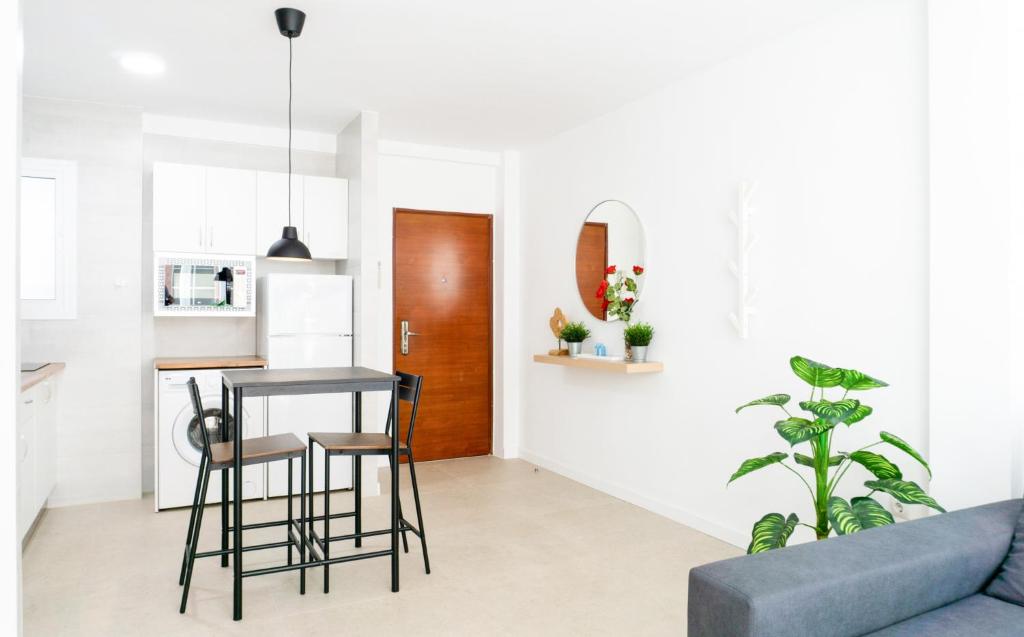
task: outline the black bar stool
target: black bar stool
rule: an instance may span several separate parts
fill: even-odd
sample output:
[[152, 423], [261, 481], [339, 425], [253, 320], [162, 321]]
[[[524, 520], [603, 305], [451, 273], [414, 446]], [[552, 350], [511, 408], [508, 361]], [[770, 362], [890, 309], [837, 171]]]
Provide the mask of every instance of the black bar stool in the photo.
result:
[[[324, 536], [320, 539], [310, 521], [310, 534], [323, 553], [325, 561], [329, 555], [329, 546], [332, 541], [355, 540], [355, 546], [360, 546], [362, 537], [389, 534], [391, 529], [361, 532], [361, 478], [357, 475], [354, 484], [355, 505], [353, 512], [331, 515], [329, 504], [330, 457], [338, 455], [349, 456], [386, 455], [391, 460], [392, 441], [390, 433], [394, 422], [399, 420], [390, 408], [384, 433], [309, 433], [309, 455], [308, 466], [312, 483], [312, 458], [314, 442], [324, 448], [325, 468], [324, 501]], [[411, 404], [409, 423], [405, 441], [400, 443], [400, 456], [407, 457], [413, 489], [417, 521], [417, 525], [413, 527], [403, 516], [400, 498], [398, 504], [400, 529], [405, 553], [409, 552], [407, 533], [411, 532], [420, 538], [426, 574], [430, 574], [430, 567], [412, 449], [412, 439], [422, 385], [423, 377], [396, 371], [399, 378], [399, 400]], [[331, 537], [329, 520], [337, 517], [354, 517], [355, 530], [353, 534]], [[329, 591], [329, 566], [324, 565], [324, 593]], [[309, 490], [310, 515], [313, 516], [313, 492]], [[396, 435], [400, 435], [400, 429], [396, 428]]]
[[[292, 564], [292, 546], [298, 547], [300, 563], [305, 563], [305, 497], [306, 489], [305, 470], [306, 446], [293, 434], [289, 433], [242, 440], [242, 465], [264, 464], [280, 460], [288, 460], [288, 486], [287, 519], [246, 525], [242, 529], [287, 526], [287, 539], [283, 541], [243, 547], [243, 551], [288, 547], [288, 565]], [[228, 548], [203, 552], [197, 551], [208, 485], [211, 472], [231, 468], [234, 460], [233, 442], [225, 441], [211, 444], [208, 429], [205, 423], [207, 415], [203, 408], [198, 387], [194, 377], [187, 382], [193, 408], [202, 436], [202, 453], [179, 579], [179, 585], [184, 585], [179, 612], [185, 612], [195, 558], [226, 556], [232, 551]], [[295, 458], [299, 458], [302, 476], [300, 490], [300, 517], [297, 525], [293, 515], [292, 465]], [[300, 594], [305, 592], [305, 569], [301, 569], [300, 574]], [[235, 422], [235, 435], [241, 435], [241, 423]], [[224, 426], [221, 431], [230, 431], [229, 427]], [[298, 538], [294, 537], [293, 530], [298, 531]], [[221, 414], [221, 418], [227, 419], [227, 414]]]

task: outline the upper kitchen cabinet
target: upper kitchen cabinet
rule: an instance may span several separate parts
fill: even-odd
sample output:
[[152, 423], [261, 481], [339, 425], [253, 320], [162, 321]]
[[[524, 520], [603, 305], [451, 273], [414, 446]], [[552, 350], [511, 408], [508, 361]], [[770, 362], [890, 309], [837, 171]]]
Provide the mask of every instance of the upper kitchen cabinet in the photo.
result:
[[[348, 255], [348, 181], [340, 178], [293, 175], [291, 192], [292, 200], [291, 225], [296, 226], [299, 237], [309, 248], [314, 259], [345, 259]], [[283, 173], [259, 172], [257, 176], [257, 255], [266, 254], [272, 244], [281, 238], [282, 228], [288, 224], [288, 184], [287, 175]]]
[[222, 254], [253, 255], [256, 243], [256, 226], [255, 221], [257, 180], [255, 171], [211, 167], [206, 169], [206, 236], [207, 252]]
[[251, 255], [255, 253], [256, 237], [256, 171], [156, 162], [153, 169], [153, 244], [155, 252], [176, 252]]
[[187, 252], [204, 252], [206, 227], [205, 206], [206, 171], [204, 167], [169, 163], [153, 163], [153, 229], [154, 251]]
[[[257, 171], [257, 241], [256, 254], [260, 256], [266, 255], [271, 245], [282, 237], [282, 230], [288, 223], [288, 175], [284, 173]], [[292, 175], [291, 202], [292, 200], [291, 224], [297, 228], [300, 238], [304, 238], [303, 229], [303, 177], [299, 175]]]
[[303, 208], [304, 231], [301, 235], [314, 258], [321, 259], [345, 259], [348, 255], [348, 180], [334, 178], [305, 176], [303, 186], [304, 197]]

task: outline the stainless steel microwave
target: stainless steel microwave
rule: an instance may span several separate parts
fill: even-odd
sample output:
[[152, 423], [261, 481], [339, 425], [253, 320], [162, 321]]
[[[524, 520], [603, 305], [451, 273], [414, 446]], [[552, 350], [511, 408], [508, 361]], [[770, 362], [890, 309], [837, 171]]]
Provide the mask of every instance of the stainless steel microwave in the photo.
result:
[[250, 317], [255, 316], [255, 258], [228, 255], [157, 253], [154, 257], [154, 316], [229, 316]]

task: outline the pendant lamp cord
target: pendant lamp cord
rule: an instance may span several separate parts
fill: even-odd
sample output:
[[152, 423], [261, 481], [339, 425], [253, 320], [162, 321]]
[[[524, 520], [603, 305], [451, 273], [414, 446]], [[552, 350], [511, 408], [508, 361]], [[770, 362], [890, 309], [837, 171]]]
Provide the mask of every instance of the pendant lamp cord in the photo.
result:
[[288, 225], [292, 227], [291, 214], [292, 160], [292, 62], [293, 58], [292, 43], [293, 38], [288, 36], [289, 48], [289, 67], [288, 74], [289, 80], [288, 115]]

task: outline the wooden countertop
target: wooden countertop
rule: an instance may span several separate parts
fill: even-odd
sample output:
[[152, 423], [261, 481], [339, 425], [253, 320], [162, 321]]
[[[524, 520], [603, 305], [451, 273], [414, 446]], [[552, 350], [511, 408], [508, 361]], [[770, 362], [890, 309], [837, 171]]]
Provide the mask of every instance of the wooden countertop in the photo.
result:
[[65, 363], [61, 362], [51, 362], [34, 371], [21, 373], [21, 391], [23, 392], [51, 377], [62, 372], [65, 367]]
[[266, 367], [267, 361], [263, 358], [256, 356], [221, 356], [219, 357], [184, 357], [158, 358], [154, 360], [154, 368], [162, 370], [202, 369]]

